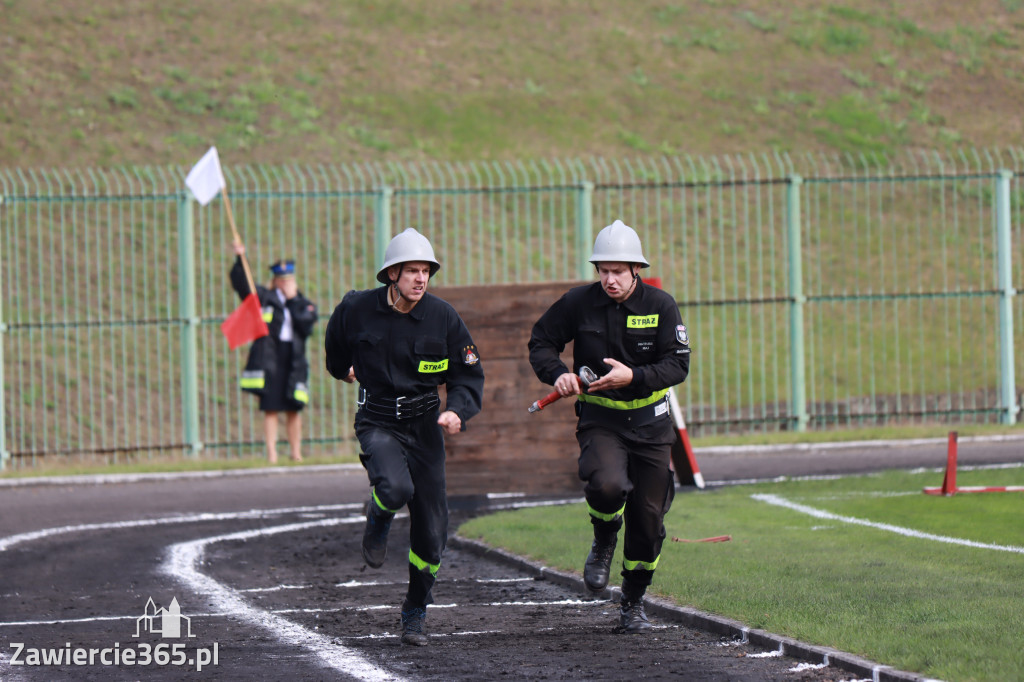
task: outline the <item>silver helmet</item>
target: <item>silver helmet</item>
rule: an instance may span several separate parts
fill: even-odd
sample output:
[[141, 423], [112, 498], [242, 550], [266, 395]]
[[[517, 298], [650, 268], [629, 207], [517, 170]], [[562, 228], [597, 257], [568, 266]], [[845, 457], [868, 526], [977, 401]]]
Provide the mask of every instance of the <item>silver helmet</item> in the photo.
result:
[[590, 263], [611, 262], [635, 263], [643, 267], [649, 267], [649, 263], [643, 255], [640, 239], [635, 230], [616, 219], [614, 223], [602, 229], [596, 237], [592, 254], [589, 260]]
[[385, 261], [379, 270], [376, 277], [378, 281], [384, 284], [390, 284], [387, 271], [391, 266], [413, 261], [426, 262], [430, 265], [430, 275], [433, 276], [440, 268], [440, 263], [436, 260], [430, 241], [411, 227], [392, 238], [385, 251]]

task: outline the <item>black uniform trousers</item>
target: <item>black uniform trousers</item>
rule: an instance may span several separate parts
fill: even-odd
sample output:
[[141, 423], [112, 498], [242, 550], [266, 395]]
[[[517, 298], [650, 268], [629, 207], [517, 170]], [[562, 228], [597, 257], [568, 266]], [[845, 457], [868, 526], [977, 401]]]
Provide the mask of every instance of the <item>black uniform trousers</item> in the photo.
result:
[[437, 423], [438, 413], [435, 409], [419, 417], [400, 420], [369, 414], [361, 410], [356, 414], [355, 431], [362, 450], [360, 458], [375, 494], [381, 505], [392, 511], [408, 506], [410, 521], [409, 587], [403, 609], [422, 608], [432, 602], [431, 593], [447, 539], [448, 521], [445, 470], [445, 453], [442, 429]]
[[605, 515], [615, 514], [624, 507], [623, 515], [625, 527], [623, 551], [624, 563], [622, 576], [637, 586], [650, 586], [666, 533], [663, 521], [674, 497], [675, 490], [672, 472], [670, 468], [671, 446], [676, 435], [671, 419], [667, 416], [635, 428], [608, 425], [599, 421], [580, 420], [576, 435], [580, 447], [579, 478], [585, 482], [584, 494], [588, 504], [593, 510]]

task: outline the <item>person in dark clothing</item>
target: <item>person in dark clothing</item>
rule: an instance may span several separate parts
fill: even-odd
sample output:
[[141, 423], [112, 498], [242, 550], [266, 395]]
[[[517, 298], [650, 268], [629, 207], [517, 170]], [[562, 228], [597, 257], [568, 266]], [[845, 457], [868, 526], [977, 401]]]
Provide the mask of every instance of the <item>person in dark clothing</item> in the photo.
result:
[[[264, 436], [269, 464], [277, 463], [278, 413], [285, 412], [287, 437], [292, 461], [301, 461], [301, 411], [309, 402], [308, 376], [309, 367], [305, 352], [306, 342], [317, 319], [317, 308], [298, 290], [293, 260], [281, 260], [270, 266], [272, 279], [269, 287], [256, 286], [264, 321], [268, 324], [269, 335], [256, 340], [252, 345], [240, 382], [241, 389], [259, 396], [259, 408], [264, 414]], [[243, 300], [250, 292], [241, 258], [245, 251], [244, 245], [236, 242], [233, 247], [237, 257], [230, 273], [231, 285]]]
[[[584, 581], [588, 589], [598, 592], [606, 588], [618, 533], [625, 521], [619, 624], [626, 633], [641, 632], [650, 628], [642, 597], [652, 581], [666, 533], [663, 522], [675, 493], [669, 454], [676, 432], [669, 414], [668, 389], [686, 379], [690, 356], [689, 339], [675, 301], [668, 293], [643, 283], [638, 272], [648, 266], [637, 233], [618, 219], [598, 234], [590, 260], [595, 266], [601, 282], [573, 288], [552, 305], [534, 325], [528, 345], [531, 365], [540, 381], [553, 385], [562, 396], [577, 395], [577, 438], [580, 448], [578, 465], [594, 533], [593, 545], [584, 565]], [[601, 376], [582, 389], [576, 375], [586, 366]], [[573, 341], [573, 372], [569, 371], [559, 356], [569, 341]]]
[[[410, 227], [390, 241], [376, 279], [386, 286], [347, 293], [328, 321], [325, 339], [326, 368], [333, 377], [348, 382], [359, 381], [355, 431], [362, 450], [360, 457], [371, 486], [362, 545], [363, 560], [374, 569], [385, 561], [389, 528], [396, 511], [408, 506], [410, 522], [409, 583], [401, 614], [403, 644], [426, 645], [425, 616], [447, 538], [448, 512], [446, 492], [444, 434], [455, 434], [464, 429], [467, 421], [481, 410], [484, 376], [478, 351], [462, 319], [450, 304], [426, 292], [430, 278], [440, 267], [428, 239]], [[437, 388], [446, 384], [446, 404], [442, 409]]]

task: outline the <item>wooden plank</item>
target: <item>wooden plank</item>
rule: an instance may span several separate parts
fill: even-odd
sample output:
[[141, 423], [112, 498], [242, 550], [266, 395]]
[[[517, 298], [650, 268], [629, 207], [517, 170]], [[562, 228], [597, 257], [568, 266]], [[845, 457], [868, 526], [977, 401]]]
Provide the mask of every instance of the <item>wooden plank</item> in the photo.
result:
[[[578, 445], [575, 438], [576, 417], [571, 399], [557, 401], [540, 412], [530, 414], [527, 407], [551, 391], [551, 387], [540, 382], [529, 365], [527, 344], [533, 324], [554, 301], [580, 282], [555, 282], [542, 284], [431, 288], [432, 293], [452, 304], [465, 322], [478, 346], [485, 375], [483, 411], [471, 420], [466, 431], [446, 438], [448, 492], [452, 495], [479, 495], [494, 492], [520, 492], [528, 494], [580, 494], [581, 486], [577, 473]], [[561, 356], [571, 368], [571, 344]]]

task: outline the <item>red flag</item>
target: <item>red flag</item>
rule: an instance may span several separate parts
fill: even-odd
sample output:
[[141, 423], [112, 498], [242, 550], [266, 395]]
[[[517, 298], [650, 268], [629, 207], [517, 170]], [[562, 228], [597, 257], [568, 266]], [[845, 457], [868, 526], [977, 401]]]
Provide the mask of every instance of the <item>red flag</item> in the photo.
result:
[[231, 350], [269, 334], [268, 328], [262, 317], [262, 312], [257, 294], [251, 293], [246, 297], [235, 311], [228, 316], [221, 326], [221, 330], [228, 341]]

